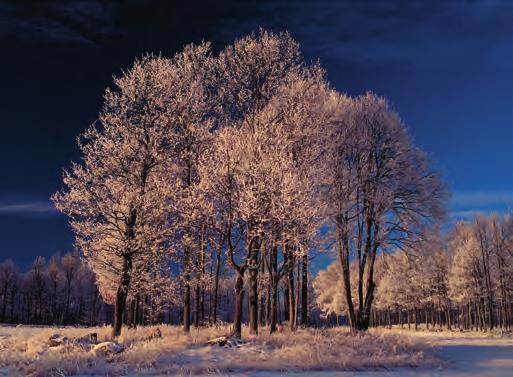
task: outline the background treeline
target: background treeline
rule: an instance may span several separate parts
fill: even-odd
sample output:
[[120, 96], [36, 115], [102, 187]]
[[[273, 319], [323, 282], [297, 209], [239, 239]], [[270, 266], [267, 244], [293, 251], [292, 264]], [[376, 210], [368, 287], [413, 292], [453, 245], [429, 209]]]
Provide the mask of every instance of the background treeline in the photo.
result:
[[[486, 331], [496, 329], [510, 329], [513, 325], [513, 215], [508, 214], [491, 216], [477, 215], [472, 221], [456, 223], [454, 227], [443, 241], [433, 238], [425, 241], [419, 249], [399, 251], [387, 256], [383, 255], [376, 265], [379, 277], [377, 290], [376, 303], [371, 315], [371, 326], [387, 326], [398, 325], [402, 327], [436, 329], [442, 328]], [[332, 287], [332, 282], [340, 278], [340, 270], [337, 264], [333, 264], [320, 273], [314, 283], [317, 303], [327, 316], [345, 316], [346, 306], [339, 287]]]
[[[42, 257], [36, 257], [30, 268], [24, 272], [10, 260], [0, 263], [0, 323], [40, 325], [69, 325], [94, 326], [112, 323], [114, 309], [112, 305], [105, 303], [102, 299], [93, 273], [79, 257], [78, 251], [62, 255], [56, 254], [47, 261]], [[231, 323], [233, 319], [233, 294], [235, 287], [235, 276], [226, 264], [224, 259], [219, 259], [218, 265], [215, 258], [207, 261], [208, 272], [200, 290], [193, 289], [200, 294], [192, 296], [192, 317], [194, 326], [203, 326], [224, 323]], [[162, 306], [155, 307], [155, 301], [149, 294], [138, 294], [131, 302], [123, 321], [131, 326], [160, 323], [183, 325], [183, 308], [171, 300]], [[304, 324], [320, 325], [325, 323], [313, 301], [312, 288], [302, 276], [296, 274], [295, 295], [301, 299], [296, 300], [292, 312], [299, 317], [298, 322]], [[288, 284], [281, 279], [278, 287], [277, 318], [278, 323], [288, 322], [290, 316]], [[270, 324], [270, 290], [265, 278], [261, 278], [258, 294], [260, 303], [259, 322], [263, 325]], [[243, 307], [243, 321], [247, 323], [249, 303], [247, 299]], [[306, 294], [303, 290], [303, 284], [308, 284]]]
[[52, 256], [48, 262], [42, 257], [37, 257], [28, 271], [22, 272], [12, 261], [7, 260], [0, 264], [0, 322], [9, 323], [71, 325], [91, 325], [98, 324], [105, 315], [106, 308], [100, 298], [93, 273], [82, 263], [76, 253], [68, 253], [62, 256], [58, 255]]

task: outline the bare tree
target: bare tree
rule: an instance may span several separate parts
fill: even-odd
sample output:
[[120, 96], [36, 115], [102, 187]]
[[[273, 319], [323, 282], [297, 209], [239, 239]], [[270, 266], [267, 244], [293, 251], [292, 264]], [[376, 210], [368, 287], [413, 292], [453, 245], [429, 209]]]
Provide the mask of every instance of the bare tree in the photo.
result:
[[[326, 170], [329, 175], [326, 199], [328, 219], [336, 236], [337, 252], [342, 269], [349, 321], [352, 328], [362, 330], [368, 329], [375, 287], [374, 274], [374, 263], [379, 251], [387, 251], [391, 247], [401, 247], [422, 238], [426, 226], [437, 222], [442, 217], [442, 202], [444, 191], [437, 175], [430, 170], [424, 154], [413, 145], [404, 126], [385, 100], [371, 94], [353, 99], [342, 97], [337, 99], [339, 111], [331, 123], [332, 131], [328, 133], [330, 150], [326, 160]], [[354, 300], [351, 285], [350, 261], [353, 257], [358, 263], [358, 290]]]

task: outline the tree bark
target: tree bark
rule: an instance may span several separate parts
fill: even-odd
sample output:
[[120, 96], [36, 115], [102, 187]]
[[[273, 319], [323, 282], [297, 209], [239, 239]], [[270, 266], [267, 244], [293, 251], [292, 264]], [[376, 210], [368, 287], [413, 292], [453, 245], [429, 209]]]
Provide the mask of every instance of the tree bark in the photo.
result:
[[302, 257], [302, 267], [301, 290], [301, 321], [302, 325], [307, 326], [309, 325], [309, 321], [308, 298], [308, 256], [306, 255]]
[[130, 283], [130, 276], [132, 269], [132, 261], [131, 256], [128, 254], [123, 257], [123, 266], [121, 279], [116, 293], [115, 310], [114, 314], [113, 333], [113, 337], [118, 337], [121, 332], [123, 317], [124, 310], [126, 305], [126, 301]]
[[269, 263], [270, 283], [270, 333], [275, 333], [277, 329], [278, 311], [278, 280], [279, 282], [277, 264], [278, 266], [277, 253], [277, 249], [275, 245], [273, 245], [271, 251]]
[[222, 241], [219, 246], [219, 247], [216, 258], [215, 280], [214, 281], [214, 295], [213, 316], [213, 323], [215, 324], [217, 323], [217, 319], [218, 297], [218, 292], [219, 282], [220, 268], [221, 256], [222, 248], [224, 241]]
[[350, 281], [349, 256], [349, 241], [347, 235], [338, 238], [338, 249], [340, 261], [342, 269], [342, 273], [343, 287], [345, 295], [346, 301], [349, 324], [352, 329], [356, 329], [356, 317], [353, 304], [352, 297]]
[[199, 327], [200, 321], [200, 286], [199, 282], [198, 282], [195, 287], [195, 304], [194, 321], [194, 325], [196, 328]]
[[184, 282], [183, 305], [183, 328], [185, 332], [190, 332], [190, 277], [190, 273], [186, 271], [184, 278]]
[[244, 287], [243, 274], [238, 273], [235, 285], [235, 298], [234, 319], [233, 336], [237, 338], [241, 338], [242, 334], [242, 328], [241, 330], [242, 322], [242, 315], [244, 296]]
[[[264, 291], [262, 290], [260, 294], [259, 314], [260, 320], [260, 324], [262, 327], [265, 326], [267, 321], [266, 316], [266, 296]], [[264, 261], [261, 261], [260, 268], [261, 275], [264, 276], [265, 272], [265, 265]], [[262, 258], [265, 258], [265, 252], [262, 252]]]
[[295, 329], [295, 301], [294, 278], [294, 258], [290, 249], [289, 254], [287, 270], [288, 286], [288, 290], [289, 324], [290, 329], [293, 330]]
[[253, 239], [250, 243], [250, 258], [251, 264], [249, 267], [250, 278], [249, 301], [249, 329], [251, 334], [258, 334], [258, 303], [259, 299], [258, 294], [258, 260], [260, 245], [260, 241], [257, 239]]

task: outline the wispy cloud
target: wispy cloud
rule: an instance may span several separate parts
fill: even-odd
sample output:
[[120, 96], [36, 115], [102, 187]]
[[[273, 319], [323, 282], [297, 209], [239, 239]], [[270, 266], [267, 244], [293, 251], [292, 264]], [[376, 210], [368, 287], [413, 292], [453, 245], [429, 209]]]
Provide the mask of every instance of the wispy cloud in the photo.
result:
[[450, 201], [451, 207], [466, 207], [470, 206], [473, 208], [478, 208], [494, 206], [513, 206], [513, 192], [503, 191], [472, 191], [470, 192], [458, 192], [454, 193]]
[[501, 213], [513, 207], [513, 192], [505, 191], [467, 191], [463, 192], [457, 192], [453, 194], [449, 203], [448, 222], [453, 223], [460, 220], [469, 220], [479, 213], [487, 215], [495, 213]]
[[4, 202], [0, 202], [0, 215], [31, 216], [54, 215], [58, 213], [56, 209], [51, 202], [47, 201], [27, 201], [23, 202], [14, 202], [8, 203]]

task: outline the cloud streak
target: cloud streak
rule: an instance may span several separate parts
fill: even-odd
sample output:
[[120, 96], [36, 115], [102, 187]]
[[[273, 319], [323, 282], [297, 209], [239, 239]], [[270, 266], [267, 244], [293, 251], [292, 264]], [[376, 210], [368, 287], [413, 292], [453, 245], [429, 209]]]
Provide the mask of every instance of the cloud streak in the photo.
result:
[[51, 202], [47, 201], [27, 201], [23, 202], [5, 203], [0, 203], [0, 215], [13, 216], [52, 216], [58, 213], [56, 209]]
[[476, 208], [495, 206], [513, 206], [513, 192], [501, 191], [470, 191], [468, 192], [456, 192], [452, 197], [450, 201], [451, 207], [464, 207], [473, 206], [471, 207]]
[[450, 224], [460, 220], [471, 220], [475, 215], [480, 213], [486, 215], [490, 215], [494, 213], [501, 213], [513, 207], [513, 192], [503, 191], [469, 191], [465, 192], [456, 192], [451, 198], [449, 205], [450, 210], [448, 213], [448, 219]]

